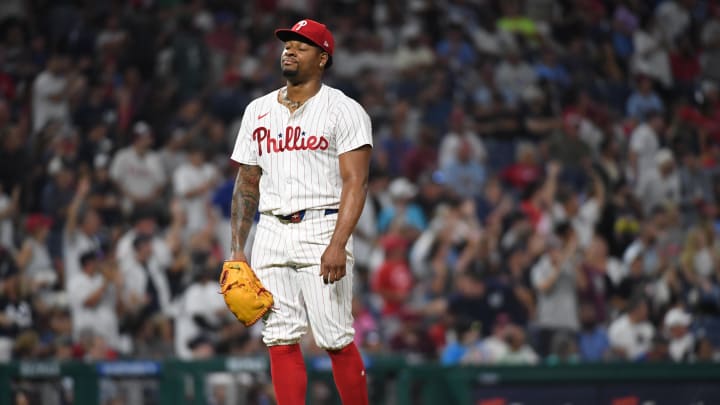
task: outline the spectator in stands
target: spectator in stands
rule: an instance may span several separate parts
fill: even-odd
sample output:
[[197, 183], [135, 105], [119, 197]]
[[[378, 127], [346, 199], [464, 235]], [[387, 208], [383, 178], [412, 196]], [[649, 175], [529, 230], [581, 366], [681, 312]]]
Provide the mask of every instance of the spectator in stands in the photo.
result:
[[46, 290], [51, 287], [57, 282], [59, 278], [47, 245], [47, 240], [53, 221], [48, 217], [39, 213], [28, 215], [25, 222], [25, 229], [27, 236], [16, 256], [15, 260], [24, 278], [31, 283], [32, 290]]
[[657, 81], [666, 89], [670, 89], [673, 84], [673, 80], [668, 53], [668, 44], [662, 34], [654, 16], [650, 15], [641, 16], [640, 27], [633, 34], [633, 45], [634, 51], [631, 62], [631, 69], [632, 73], [646, 75]]
[[681, 200], [681, 190], [680, 179], [676, 169], [676, 163], [672, 152], [667, 149], [661, 149], [656, 153], [655, 160], [656, 168], [641, 177], [637, 186], [637, 199], [641, 201], [644, 212], [648, 215], [657, 207], [665, 205], [671, 205], [676, 206], [680, 204]]
[[581, 301], [579, 311], [581, 328], [578, 337], [578, 346], [581, 360], [585, 362], [600, 362], [606, 359], [609, 355], [610, 346], [606, 328], [602, 326], [603, 324], [598, 322], [598, 318], [595, 305], [591, 302], [585, 301]]
[[608, 256], [608, 251], [607, 244], [603, 238], [599, 236], [595, 236], [586, 250], [585, 259], [582, 265], [582, 269], [580, 277], [581, 280], [578, 287], [578, 292], [581, 299], [593, 305], [597, 324], [605, 324], [609, 315], [609, 303], [608, 303], [610, 292], [613, 286], [612, 281], [608, 273], [618, 272], [622, 271], [620, 262]]
[[392, 201], [392, 206], [386, 207], [379, 213], [378, 222], [378, 229], [382, 232], [393, 230], [399, 231], [412, 240], [426, 227], [426, 219], [420, 207], [412, 201], [417, 194], [417, 187], [406, 179], [401, 177], [392, 181], [389, 186], [388, 191]]
[[510, 325], [505, 329], [504, 336], [508, 350], [506, 354], [498, 359], [498, 364], [519, 365], [533, 365], [538, 363], [540, 359], [533, 348], [526, 342], [526, 332], [518, 326]]
[[48, 236], [47, 245], [53, 260], [59, 260], [61, 253], [62, 231], [67, 211], [75, 193], [75, 184], [78, 174], [77, 167], [74, 163], [66, 162], [62, 162], [61, 159], [53, 159], [48, 166], [48, 174], [52, 177], [43, 187], [41, 196], [42, 202], [42, 212], [52, 220], [52, 226]]
[[541, 356], [546, 356], [550, 351], [550, 346], [555, 336], [562, 334], [574, 335], [579, 327], [578, 312], [578, 304], [576, 296], [576, 290], [579, 277], [580, 266], [578, 252], [578, 238], [575, 232], [568, 223], [557, 225], [556, 229], [559, 239], [550, 241], [548, 251], [532, 269], [531, 277], [538, 299], [537, 325], [540, 329], [538, 350]]
[[118, 307], [119, 303], [117, 294], [122, 290], [124, 281], [116, 266], [111, 259], [105, 263], [100, 263], [97, 251], [91, 250], [81, 253], [79, 261], [82, 270], [71, 275], [68, 283], [69, 299], [72, 316], [73, 328], [73, 334], [76, 340], [82, 331], [89, 330], [96, 335], [103, 336], [108, 345], [116, 349], [120, 349]]
[[547, 82], [558, 88], [567, 88], [570, 84], [571, 78], [566, 68], [558, 60], [556, 53], [551, 48], [542, 49], [542, 55], [538, 62], [534, 65], [535, 72], [539, 80]]
[[514, 163], [504, 168], [500, 175], [502, 180], [519, 192], [522, 192], [528, 185], [541, 179], [542, 175], [542, 168], [537, 161], [537, 151], [533, 145], [528, 143], [522, 143], [518, 145], [516, 152], [516, 158]]
[[13, 222], [13, 217], [18, 214], [20, 199], [20, 188], [16, 186], [11, 192], [5, 192], [1, 183], [0, 185], [0, 247], [13, 251], [15, 250], [15, 230]]
[[479, 196], [487, 175], [485, 167], [474, 157], [472, 144], [467, 140], [463, 140], [459, 143], [454, 161], [450, 163], [443, 169], [443, 173], [448, 190], [460, 198], [465, 199], [473, 199]]
[[128, 212], [135, 207], [141, 206], [159, 205], [162, 200], [164, 188], [166, 181], [166, 176], [157, 154], [151, 148], [154, 140], [152, 130], [147, 123], [140, 121], [133, 126], [133, 144], [117, 152], [110, 167], [110, 176], [116, 183], [123, 196], [123, 210]]
[[64, 124], [69, 124], [70, 114], [69, 98], [71, 94], [71, 83], [77, 78], [72, 78], [67, 75], [70, 65], [70, 61], [68, 55], [58, 53], [54, 53], [47, 62], [46, 69], [38, 75], [33, 84], [32, 93], [33, 109], [33, 132], [38, 132], [42, 130], [45, 125], [52, 120], [56, 120]]
[[692, 316], [686, 312], [683, 308], [674, 307], [667, 312], [663, 320], [664, 333], [669, 340], [669, 355], [672, 360], [676, 362], [686, 362], [690, 360], [694, 357], [696, 340], [690, 329], [692, 322]]
[[379, 243], [385, 254], [385, 260], [375, 271], [372, 282], [372, 290], [382, 298], [384, 304], [381, 311], [384, 316], [388, 316], [397, 315], [407, 308], [407, 304], [413, 288], [414, 280], [407, 261], [407, 246], [408, 242], [401, 235], [392, 233], [380, 238]]
[[482, 275], [475, 271], [469, 271], [454, 275], [453, 281], [455, 287], [453, 293], [447, 298], [447, 311], [451, 319], [462, 320], [467, 320], [471, 322], [480, 322], [481, 330], [481, 334], [489, 334], [492, 330], [488, 328], [492, 321], [487, 305], [487, 301], [485, 295], [485, 286], [482, 279]]
[[363, 353], [381, 353], [383, 349], [383, 343], [380, 335], [379, 324], [369, 308], [363, 302], [361, 298], [354, 296], [352, 303], [353, 327], [355, 331], [354, 341]]
[[581, 189], [587, 182], [587, 172], [591, 162], [591, 150], [587, 143], [581, 139], [579, 133], [582, 117], [577, 114], [572, 113], [565, 115], [563, 122], [563, 131], [554, 135], [551, 139], [548, 146], [548, 154], [551, 159], [559, 162], [562, 166], [562, 170], [560, 174], [560, 180], [568, 184], [576, 189]]
[[182, 223], [183, 219], [182, 210], [178, 204], [171, 204], [172, 224], [165, 235], [161, 234], [158, 222], [158, 212], [151, 208], [136, 208], [133, 212], [131, 219], [132, 227], [123, 234], [118, 241], [115, 250], [115, 256], [121, 263], [126, 260], [130, 260], [134, 255], [134, 240], [139, 236], [146, 236], [151, 237], [153, 250], [153, 255], [158, 263], [162, 266], [170, 266], [173, 258], [172, 254], [178, 239], [178, 229]]
[[697, 219], [696, 214], [702, 207], [715, 204], [715, 197], [712, 184], [713, 180], [713, 176], [711, 172], [702, 168], [702, 163], [699, 157], [693, 153], [684, 153], [681, 159], [682, 163], [678, 169], [678, 173], [681, 190], [681, 203], [680, 207], [687, 221], [693, 224]]
[[652, 112], [660, 112], [664, 111], [664, 105], [658, 94], [654, 91], [652, 80], [646, 76], [640, 76], [637, 80], [637, 89], [632, 93], [628, 99], [626, 109], [626, 116], [634, 119], [639, 122], [643, 122], [648, 118], [648, 114]]
[[462, 318], [455, 321], [455, 326], [453, 331], [454, 335], [453, 339], [444, 347], [440, 357], [441, 364], [447, 366], [452, 366], [461, 364], [472, 365], [486, 364], [491, 362], [490, 355], [485, 348], [480, 329], [480, 323], [477, 321], [470, 321]]
[[87, 199], [87, 204], [90, 209], [97, 211], [102, 223], [113, 228], [117, 228], [121, 225], [123, 220], [121, 206], [122, 197], [115, 184], [110, 177], [109, 167], [110, 161], [110, 157], [105, 154], [97, 154], [93, 159], [92, 184]]
[[216, 283], [215, 270], [210, 268], [203, 268], [197, 273], [195, 281], [187, 287], [179, 301], [175, 324], [175, 352], [180, 358], [189, 359], [191, 355], [190, 342], [202, 335], [212, 341], [221, 339], [218, 335], [223, 329], [232, 324], [221, 295], [217, 293], [218, 289]]
[[505, 50], [506, 54], [497, 65], [495, 72], [495, 87], [502, 90], [503, 88], [509, 99], [508, 105], [514, 105], [519, 104], [521, 96], [527, 87], [534, 84], [538, 81], [537, 74], [530, 64], [525, 61], [521, 56], [520, 51], [516, 48], [512, 47]]
[[487, 153], [481, 139], [471, 128], [464, 110], [456, 106], [450, 117], [449, 131], [442, 136], [439, 151], [438, 164], [440, 169], [445, 170], [461, 161], [460, 151], [468, 148], [469, 159], [474, 162], [479, 163], [484, 162]]
[[665, 123], [662, 114], [658, 111], [651, 111], [646, 113], [646, 119], [644, 123], [636, 127], [633, 131], [630, 138], [628, 160], [631, 177], [638, 185], [643, 176], [655, 171], [657, 164], [655, 159], [657, 153], [664, 138]]
[[185, 235], [188, 237], [206, 228], [211, 217], [209, 206], [210, 191], [214, 189], [220, 179], [217, 167], [211, 162], [207, 161], [206, 147], [199, 140], [188, 145], [188, 161], [177, 168], [172, 177], [173, 181], [175, 196], [179, 198], [184, 208], [186, 220], [185, 229]]
[[431, 128], [422, 127], [418, 135], [417, 145], [413, 145], [406, 155], [402, 165], [403, 169], [401, 175], [414, 182], [418, 182], [422, 174], [431, 172], [438, 168], [438, 154], [436, 134]]
[[101, 219], [98, 213], [87, 205], [87, 198], [90, 191], [90, 182], [88, 178], [84, 178], [79, 181], [75, 195], [68, 209], [63, 235], [64, 273], [64, 285], [67, 286], [70, 281], [75, 275], [80, 273], [82, 267], [80, 261], [81, 256], [88, 252], [99, 252], [101, 248], [101, 242], [100, 233], [102, 225]]
[[[10, 251], [0, 246], [0, 293], [0, 311], [0, 362], [7, 362], [11, 360], [12, 356], [12, 349], [17, 332], [18, 326], [22, 325], [28, 321], [28, 316], [31, 316], [31, 310], [23, 305], [21, 306], [13, 305], [9, 300], [14, 297], [14, 301], [18, 301], [19, 286], [21, 282], [20, 273], [19, 269]], [[15, 312], [21, 308], [28, 313]]]
[[120, 262], [120, 271], [123, 282], [123, 287], [120, 293], [123, 307], [126, 308], [126, 323], [130, 333], [134, 336], [142, 332], [148, 322], [153, 323], [170, 315], [171, 307], [171, 294], [165, 267], [158, 261], [153, 252], [153, 240], [151, 236], [145, 235], [137, 235], [133, 241], [133, 254], [127, 259]]
[[426, 329], [423, 324], [423, 318], [418, 314], [406, 312], [400, 316], [401, 323], [398, 332], [393, 335], [389, 341], [389, 345], [390, 349], [397, 352], [418, 360], [429, 359], [435, 358], [437, 350]]
[[408, 137], [405, 131], [405, 122], [403, 114], [398, 114], [396, 111], [393, 115], [392, 121], [386, 134], [381, 134], [381, 141], [378, 150], [378, 160], [391, 177], [396, 177], [402, 174], [403, 164], [413, 148], [413, 143]]
[[703, 49], [702, 68], [702, 74], [706, 78], [720, 82], [720, 6], [714, 5], [709, 7], [710, 17], [703, 25], [701, 31], [701, 44]]
[[556, 193], [556, 198], [557, 202], [553, 207], [553, 215], [555, 223], [569, 222], [575, 231], [581, 247], [585, 248], [590, 244], [595, 232], [595, 229], [603, 210], [605, 202], [606, 196], [604, 185], [600, 178], [592, 171], [588, 177], [592, 178], [591, 191], [583, 203], [579, 202], [579, 196], [570, 189], [563, 187], [559, 188]]
[[611, 348], [621, 358], [630, 361], [641, 361], [651, 348], [655, 334], [655, 329], [652, 324], [648, 321], [648, 306], [644, 299], [635, 297], [628, 303], [626, 312], [611, 323], [608, 330], [608, 334]]

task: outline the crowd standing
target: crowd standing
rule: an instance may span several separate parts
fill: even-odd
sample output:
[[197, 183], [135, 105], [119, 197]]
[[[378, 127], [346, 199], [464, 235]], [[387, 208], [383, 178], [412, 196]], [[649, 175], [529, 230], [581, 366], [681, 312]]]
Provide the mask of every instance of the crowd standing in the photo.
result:
[[39, 359], [197, 358], [263, 353], [258, 327], [244, 329], [224, 306], [217, 282], [222, 261], [229, 256], [229, 210], [236, 167], [228, 160], [242, 113], [250, 99], [282, 85], [279, 70], [280, 43], [270, 33], [305, 16], [326, 22], [336, 35], [338, 55], [326, 81], [359, 101], [371, 115], [375, 140], [367, 202], [355, 235], [357, 297], [354, 302], [356, 341], [364, 354], [391, 353], [446, 364], [523, 364], [622, 361], [714, 362], [720, 359], [720, 170], [720, 3], [710, 0], [458, 0], [330, 1], [259, 0], [242, 2], [217, 0], [81, 1], [5, 0], [0, 7], [0, 360]]

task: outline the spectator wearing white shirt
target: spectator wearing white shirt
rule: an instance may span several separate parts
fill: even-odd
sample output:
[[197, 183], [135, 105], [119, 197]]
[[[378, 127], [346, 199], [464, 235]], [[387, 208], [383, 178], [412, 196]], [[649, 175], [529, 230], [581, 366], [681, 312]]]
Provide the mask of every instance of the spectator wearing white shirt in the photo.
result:
[[57, 282], [58, 278], [50, 253], [47, 242], [51, 227], [53, 222], [51, 218], [39, 213], [35, 213], [29, 215], [26, 219], [25, 224], [25, 228], [28, 234], [15, 258], [17, 264], [25, 278], [31, 283], [33, 290], [46, 289], [53, 285]]
[[158, 214], [155, 209], [147, 208], [142, 208], [134, 211], [131, 218], [132, 227], [122, 235], [118, 241], [115, 251], [115, 256], [120, 262], [132, 258], [134, 254], [133, 242], [138, 235], [152, 235], [153, 243], [153, 252], [162, 265], [167, 265], [171, 260], [171, 255], [167, 237], [166, 239], [158, 235]]
[[222, 296], [218, 292], [217, 280], [213, 271], [209, 269], [202, 269], [195, 282], [188, 286], [178, 303], [178, 313], [175, 319], [175, 351], [179, 358], [188, 359], [192, 357], [192, 350], [189, 343], [203, 335], [208, 339], [212, 333], [220, 330], [229, 324], [237, 324], [236, 320], [227, 317], [232, 314], [228, 311]]
[[73, 328], [73, 334], [76, 340], [85, 331], [90, 330], [96, 335], [102, 336], [111, 347], [118, 348], [119, 344], [119, 321], [117, 311], [117, 290], [121, 283], [121, 279], [116, 268], [110, 268], [106, 273], [101, 273], [99, 268], [100, 264], [95, 251], [88, 251], [80, 255], [81, 271], [71, 276], [68, 289]]
[[642, 204], [645, 214], [650, 214], [655, 207], [671, 204], [677, 207], [681, 202], [681, 190], [680, 179], [677, 170], [675, 170], [675, 161], [672, 152], [668, 149], [661, 149], [656, 154], [654, 159], [656, 166], [655, 170], [650, 171], [641, 177], [637, 187], [636, 196]]
[[[124, 281], [121, 296], [124, 313], [123, 324], [127, 333], [135, 341], [147, 339], [148, 335], [156, 335], [161, 339], [151, 345], [159, 347], [172, 347], [173, 341], [171, 320], [175, 313], [175, 303], [171, 301], [171, 292], [166, 267], [161, 267], [153, 254], [152, 235], [139, 235], [133, 241], [133, 257], [120, 262], [120, 272]], [[141, 347], [136, 345], [130, 349], [136, 353]], [[157, 332], [149, 333], [149, 329]]]
[[665, 332], [669, 340], [669, 354], [672, 360], [676, 362], [687, 362], [695, 352], [695, 338], [690, 329], [692, 322], [692, 316], [681, 308], [676, 307], [669, 310], [666, 314], [663, 321]]
[[68, 100], [69, 94], [68, 90], [69, 82], [65, 72], [68, 70], [69, 60], [67, 56], [59, 54], [55, 54], [50, 57], [47, 63], [46, 69], [39, 74], [33, 83], [32, 92], [32, 102], [33, 132], [38, 133], [50, 120], [56, 120], [64, 123], [69, 121], [70, 117], [70, 108]]
[[73, 276], [81, 272], [80, 258], [83, 253], [91, 251], [97, 252], [101, 247], [100, 236], [99, 236], [102, 224], [101, 216], [95, 210], [83, 205], [90, 189], [90, 183], [88, 179], [84, 177], [78, 184], [76, 193], [68, 209], [64, 228], [63, 239], [63, 251], [65, 286], [67, 286]]
[[487, 152], [483, 143], [479, 136], [471, 130], [465, 113], [463, 109], [458, 108], [453, 111], [450, 117], [450, 126], [449, 131], [442, 138], [438, 159], [440, 169], [445, 169], [457, 162], [460, 149], [469, 148], [473, 160], [479, 163], [484, 162], [487, 155]]
[[572, 225], [578, 237], [580, 247], [584, 248], [588, 247], [595, 233], [595, 228], [600, 218], [605, 201], [605, 188], [604, 184], [597, 174], [593, 172], [591, 175], [592, 178], [593, 192], [585, 201], [581, 202], [577, 194], [565, 188], [560, 188], [556, 194], [556, 198], [557, 202], [553, 208], [553, 215], [555, 223], [570, 222]]
[[507, 50], [506, 57], [498, 65], [495, 72], [495, 84], [497, 89], [505, 89], [503, 95], [510, 97], [509, 104], [513, 105], [519, 103], [522, 94], [526, 87], [536, 83], [538, 79], [537, 75], [531, 65], [522, 59], [517, 49], [511, 48]]
[[18, 212], [20, 197], [20, 186], [15, 186], [11, 193], [6, 193], [1, 183], [0, 185], [0, 247], [4, 248], [12, 252], [16, 250], [14, 239], [14, 231], [13, 218]]
[[126, 311], [128, 330], [134, 337], [142, 333], [144, 328], [151, 324], [160, 325], [160, 329], [168, 329], [164, 324], [168, 324], [169, 318], [172, 314], [171, 295], [166, 270], [153, 255], [153, 238], [149, 235], [138, 235], [133, 241], [133, 255], [120, 263], [120, 272], [124, 281], [121, 296], [123, 307]]
[[638, 297], [630, 301], [627, 312], [615, 320], [609, 327], [608, 334], [611, 347], [616, 354], [625, 359], [632, 361], [641, 359], [651, 348], [655, 331], [654, 327], [648, 320], [648, 310], [647, 303]]
[[118, 151], [113, 159], [110, 169], [110, 176], [116, 183], [124, 198], [123, 207], [126, 212], [137, 206], [144, 206], [158, 204], [159, 200], [163, 195], [166, 180], [166, 176], [158, 154], [151, 149], [154, 140], [152, 131], [149, 125], [142, 121], [135, 124], [133, 128], [133, 144]]
[[645, 122], [634, 129], [630, 137], [629, 150], [629, 168], [632, 178], [637, 184], [641, 179], [642, 176], [654, 171], [656, 167], [655, 158], [656, 154], [660, 149], [660, 143], [665, 126], [665, 122], [661, 113], [657, 111], [653, 111], [647, 113]]
[[185, 232], [189, 236], [206, 228], [210, 217], [210, 208], [209, 203], [211, 192], [216, 186], [220, 179], [218, 170], [213, 163], [208, 162], [204, 146], [197, 141], [189, 145], [187, 162], [180, 165], [173, 174], [173, 186], [175, 196], [179, 198], [184, 208], [186, 219]]
[[634, 51], [631, 62], [631, 71], [635, 74], [643, 74], [651, 77], [660, 82], [662, 86], [668, 89], [673, 85], [673, 79], [668, 52], [668, 45], [661, 29], [654, 16], [650, 15], [643, 17], [641, 23], [641, 27], [633, 33], [633, 45]]

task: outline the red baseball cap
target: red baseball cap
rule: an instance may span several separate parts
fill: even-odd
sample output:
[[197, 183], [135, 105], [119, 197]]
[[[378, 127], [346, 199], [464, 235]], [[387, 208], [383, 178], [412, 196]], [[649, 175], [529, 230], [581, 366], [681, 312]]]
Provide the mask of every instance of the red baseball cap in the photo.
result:
[[32, 233], [36, 231], [41, 228], [50, 228], [53, 223], [53, 219], [40, 213], [34, 213], [27, 216], [25, 223], [25, 228], [28, 232]]
[[284, 42], [301, 37], [309, 41], [323, 50], [328, 53], [329, 57], [326, 67], [332, 66], [332, 57], [334, 49], [334, 39], [331, 32], [328, 29], [326, 25], [310, 19], [299, 20], [291, 29], [283, 28], [275, 30], [275, 36], [279, 39]]

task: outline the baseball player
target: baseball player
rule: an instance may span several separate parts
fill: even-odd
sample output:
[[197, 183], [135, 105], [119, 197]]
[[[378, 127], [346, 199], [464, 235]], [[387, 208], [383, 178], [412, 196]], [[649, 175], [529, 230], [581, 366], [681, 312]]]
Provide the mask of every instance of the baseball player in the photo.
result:
[[325, 25], [309, 19], [298, 21], [291, 29], [277, 29], [274, 34], [284, 43], [281, 59], [281, 69], [287, 85], [252, 101], [245, 110], [231, 158], [240, 164], [234, 188], [231, 215], [232, 239], [232, 260], [246, 261], [243, 248], [256, 211], [260, 212], [250, 263], [265, 287], [274, 295], [275, 303], [264, 324], [263, 341], [269, 348], [272, 380], [279, 405], [305, 404], [307, 378], [299, 341], [310, 327], [318, 346], [326, 350], [331, 358], [334, 379], [344, 405], [368, 404], [366, 377], [362, 359], [354, 343], [351, 312], [353, 259], [351, 234], [356, 225], [365, 201], [372, 142], [370, 118], [359, 104], [339, 91], [322, 83], [323, 72], [331, 66], [334, 46], [333, 36]]

